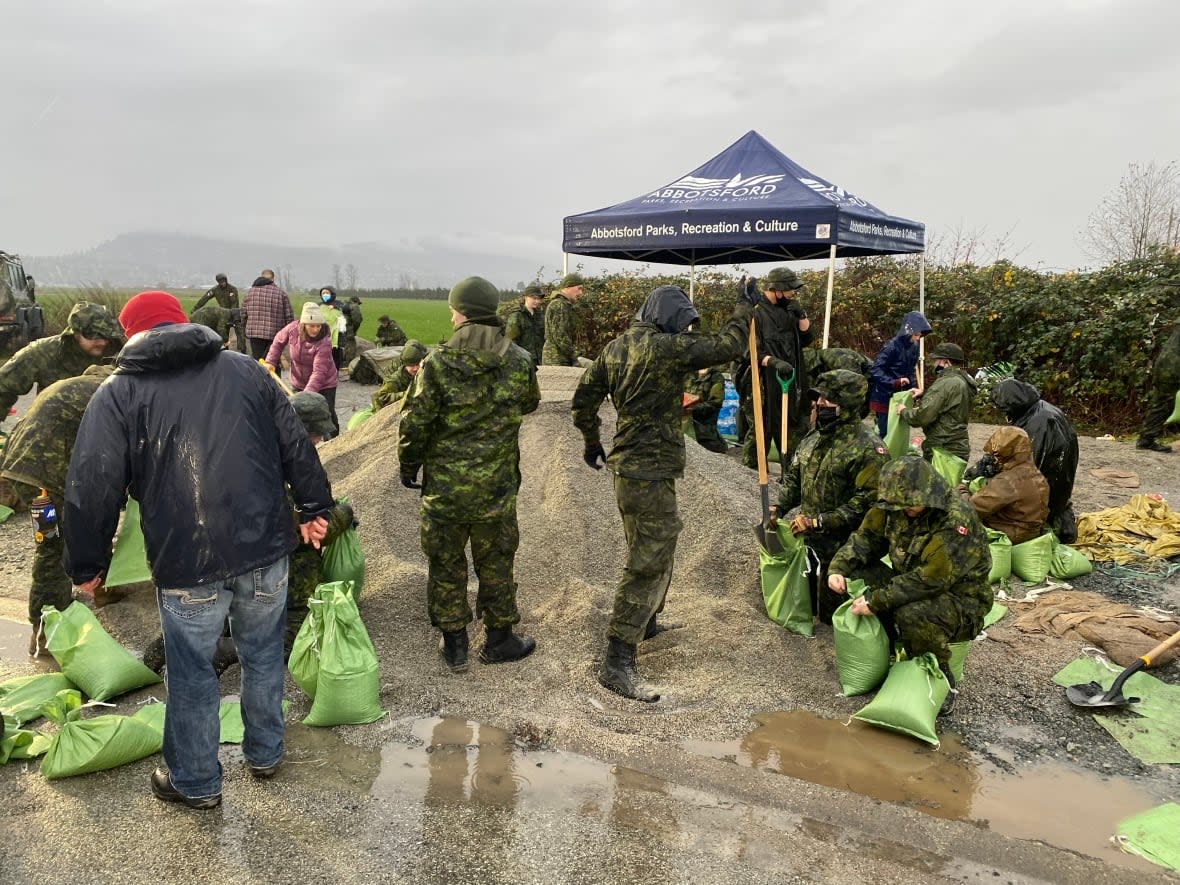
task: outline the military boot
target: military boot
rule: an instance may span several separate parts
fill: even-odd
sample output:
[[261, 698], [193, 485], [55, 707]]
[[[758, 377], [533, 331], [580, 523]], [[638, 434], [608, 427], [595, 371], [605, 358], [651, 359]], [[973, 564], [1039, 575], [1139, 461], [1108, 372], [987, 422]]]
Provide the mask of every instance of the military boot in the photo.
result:
[[479, 654], [481, 662], [485, 664], [491, 664], [515, 661], [524, 658], [534, 651], [536, 644], [534, 639], [522, 636], [516, 636], [513, 632], [511, 626], [503, 628], [488, 628], [485, 643]]
[[1136, 448], [1151, 451], [1165, 453], [1171, 453], [1173, 450], [1171, 446], [1159, 443], [1156, 439], [1148, 437], [1141, 437], [1136, 444]]
[[951, 714], [953, 712], [957, 699], [959, 693], [955, 679], [950, 669], [949, 665], [941, 664], [940, 668], [949, 685], [949, 690], [937, 716], [943, 716]]
[[660, 695], [652, 690], [643, 680], [637, 669], [636, 662], [636, 647], [612, 637], [609, 641], [607, 652], [598, 679], [601, 685], [622, 696], [647, 703], [659, 701]]
[[443, 632], [442, 653], [448, 668], [454, 673], [465, 673], [468, 668], [468, 653], [469, 647], [467, 630], [465, 628], [460, 630]]

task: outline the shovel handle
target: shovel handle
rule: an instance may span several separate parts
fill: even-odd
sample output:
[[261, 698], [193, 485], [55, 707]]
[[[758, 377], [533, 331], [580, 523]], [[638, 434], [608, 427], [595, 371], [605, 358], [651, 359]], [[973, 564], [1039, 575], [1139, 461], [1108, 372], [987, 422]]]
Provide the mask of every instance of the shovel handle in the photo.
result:
[[[768, 472], [765, 445], [765, 437], [760, 370], [758, 356], [755, 320], [751, 319], [749, 330], [749, 349], [751, 364], [752, 402], [753, 406], [757, 455], [758, 479], [760, 484], [764, 487], [768, 485]], [[768, 514], [763, 514], [764, 523]]]
[[1180, 643], [1180, 630], [1179, 630], [1141, 657], [1145, 667], [1150, 667], [1154, 661], [1165, 652]]

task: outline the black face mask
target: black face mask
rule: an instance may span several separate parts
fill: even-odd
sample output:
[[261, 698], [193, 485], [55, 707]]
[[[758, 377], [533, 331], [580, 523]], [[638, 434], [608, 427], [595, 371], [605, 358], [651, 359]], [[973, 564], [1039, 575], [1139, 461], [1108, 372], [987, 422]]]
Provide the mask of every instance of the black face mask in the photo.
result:
[[839, 423], [839, 409], [835, 406], [816, 406], [816, 428], [822, 432], [829, 431]]
[[934, 372], [936, 375], [941, 375], [947, 367], [945, 366], [937, 366], [934, 368]]

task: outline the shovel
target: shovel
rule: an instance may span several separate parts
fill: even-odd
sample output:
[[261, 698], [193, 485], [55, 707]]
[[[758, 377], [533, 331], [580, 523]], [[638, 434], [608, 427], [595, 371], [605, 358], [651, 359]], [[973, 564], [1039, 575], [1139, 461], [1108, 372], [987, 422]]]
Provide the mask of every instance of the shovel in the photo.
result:
[[772, 555], [779, 555], [785, 552], [776, 529], [769, 529], [769, 485], [761, 384], [761, 369], [758, 363], [756, 329], [752, 320], [749, 330], [749, 349], [751, 364], [752, 399], [754, 415], [758, 476], [760, 489], [762, 520], [753, 527], [760, 546]]
[[780, 480], [785, 477], [785, 473], [788, 468], [787, 455], [789, 448], [789, 391], [796, 377], [794, 369], [785, 380], [782, 375], [776, 371], [775, 375], [781, 390], [781, 411], [782, 409], [780, 440], [781, 445], [780, 458]]
[[1120, 673], [1109, 690], [1104, 690], [1098, 682], [1094, 681], [1084, 684], [1078, 684], [1067, 687], [1066, 692], [1067, 699], [1077, 707], [1119, 707], [1138, 702], [1138, 697], [1125, 697], [1122, 693], [1122, 687], [1128, 678], [1139, 671], [1151, 666], [1152, 662], [1169, 649], [1180, 643], [1180, 631], [1177, 631]]

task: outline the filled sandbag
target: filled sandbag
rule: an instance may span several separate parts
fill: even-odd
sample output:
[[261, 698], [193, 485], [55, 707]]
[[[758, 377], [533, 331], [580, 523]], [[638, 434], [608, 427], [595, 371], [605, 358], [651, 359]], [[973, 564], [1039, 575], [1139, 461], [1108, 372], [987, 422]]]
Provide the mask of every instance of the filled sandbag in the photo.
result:
[[809, 583], [807, 573], [807, 551], [803, 540], [791, 534], [784, 521], [778, 523], [777, 534], [783, 547], [782, 554], [772, 554], [761, 547], [759, 551], [760, 576], [763, 599], [767, 615], [772, 621], [790, 631], [809, 637], [813, 635], [812, 613]]
[[365, 576], [365, 559], [355, 527], [350, 527], [323, 548], [320, 573], [321, 583], [347, 582], [350, 586], [347, 588], [355, 600], [359, 600]]
[[375, 650], [362, 621], [354, 599], [347, 587], [340, 583], [317, 586], [314, 598], [321, 603], [323, 633], [319, 653], [317, 685], [311, 710], [303, 722], [311, 726], [329, 726], [372, 722], [384, 715], [379, 699], [379, 669]]
[[1054, 548], [1049, 568], [1049, 574], [1060, 579], [1067, 579], [1081, 576], [1092, 573], [1093, 565], [1089, 558], [1082, 552], [1064, 544], [1057, 544]]
[[995, 583], [1007, 578], [1012, 574], [1012, 543], [1004, 532], [991, 529], [985, 529], [988, 539], [992, 565], [988, 575], [989, 582]]
[[105, 770], [133, 762], [160, 751], [163, 743], [163, 732], [145, 718], [112, 714], [98, 716], [88, 719], [81, 719], [82, 703], [77, 690], [67, 690], [60, 693], [43, 707], [43, 714], [61, 726], [52, 739], [40, 767], [42, 775], [50, 779], [68, 777]]
[[853, 717], [872, 725], [911, 736], [938, 747], [939, 741], [935, 727], [936, 717], [949, 691], [949, 686], [933, 655], [928, 653], [915, 658], [900, 661], [892, 666], [883, 684], [872, 701]]
[[945, 480], [951, 489], [955, 489], [961, 481], [963, 474], [966, 470], [967, 462], [963, 459], [939, 447], [934, 447], [932, 451], [931, 464], [932, 469]]
[[372, 417], [374, 413], [372, 407], [368, 406], [353, 413], [347, 422], [346, 429], [350, 431], [362, 425]]
[[884, 441], [891, 458], [897, 458], [909, 453], [911, 448], [910, 438], [911, 426], [897, 414], [897, 409], [900, 404], [908, 408], [913, 406], [913, 390], [905, 390], [893, 394], [888, 405], [888, 422]]
[[957, 684], [962, 683], [963, 679], [965, 662], [972, 644], [971, 640], [949, 643], [950, 653], [950, 657], [948, 664], [950, 670]]
[[86, 695], [95, 700], [105, 700], [144, 686], [162, 682], [161, 677], [143, 664], [104, 630], [93, 613], [79, 602], [73, 602], [61, 613], [51, 606], [43, 608], [42, 628], [45, 632], [48, 650], [58, 663], [64, 675]]
[[1011, 547], [1012, 572], [1023, 581], [1035, 584], [1043, 582], [1049, 574], [1054, 552], [1057, 545], [1056, 539], [1052, 533], [1047, 533], [1033, 539]]
[[834, 646], [838, 675], [842, 692], [846, 696], [856, 696], [873, 691], [884, 681], [889, 669], [889, 640], [882, 624], [875, 615], [864, 616], [852, 614], [850, 610], [854, 600], [865, 591], [864, 581], [848, 581], [848, 600], [837, 608], [832, 619]]
[[308, 611], [293, 642], [288, 661], [288, 668], [293, 680], [310, 699], [314, 700], [318, 682], [320, 649], [323, 633], [322, 605], [314, 598], [308, 600]]
[[31, 676], [19, 677], [0, 683], [0, 713], [14, 721], [18, 726], [38, 718], [42, 715], [39, 709], [59, 692], [77, 687], [62, 673], [44, 673]]

